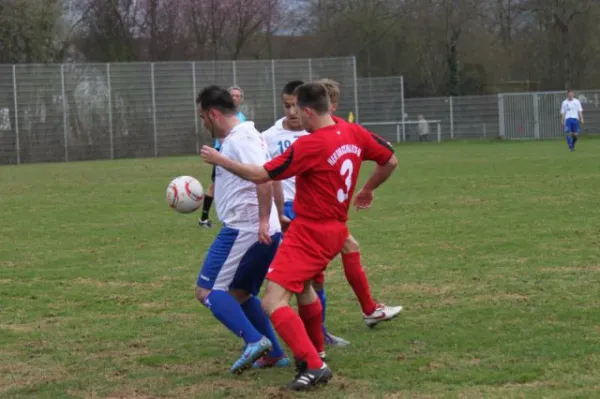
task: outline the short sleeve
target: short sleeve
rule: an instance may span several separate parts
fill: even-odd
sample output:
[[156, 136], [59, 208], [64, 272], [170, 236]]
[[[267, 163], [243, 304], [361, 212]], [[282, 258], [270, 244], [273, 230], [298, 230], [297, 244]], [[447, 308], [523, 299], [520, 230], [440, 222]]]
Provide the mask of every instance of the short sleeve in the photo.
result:
[[391, 144], [381, 137], [365, 129], [361, 125], [356, 125], [360, 130], [364, 139], [362, 159], [367, 160], [374, 161], [380, 165], [387, 163], [394, 154], [394, 150]]
[[274, 158], [263, 166], [272, 180], [283, 180], [303, 173], [312, 168], [318, 160], [318, 148], [317, 143], [308, 136], [304, 136], [295, 141], [284, 153]]
[[580, 101], [578, 101], [578, 110], [579, 112], [583, 112], [583, 110], [582, 105]]

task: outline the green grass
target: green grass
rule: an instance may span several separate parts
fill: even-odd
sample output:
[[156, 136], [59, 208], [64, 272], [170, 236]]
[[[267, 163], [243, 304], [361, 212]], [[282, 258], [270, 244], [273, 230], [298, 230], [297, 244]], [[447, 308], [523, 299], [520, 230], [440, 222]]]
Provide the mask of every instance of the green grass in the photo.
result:
[[[335, 379], [317, 395], [326, 398], [377, 397], [450, 398], [588, 398], [600, 396], [600, 195], [599, 140], [580, 140], [578, 153], [569, 153], [562, 141], [507, 143], [465, 143], [410, 145], [397, 149], [401, 165], [389, 183], [378, 191], [373, 210], [351, 214], [350, 228], [361, 244], [363, 260], [377, 299], [406, 307], [399, 319], [370, 330], [363, 325], [359, 309], [337, 259], [327, 269], [329, 330], [353, 342], [350, 348], [328, 350]], [[194, 298], [194, 285], [203, 255], [217, 230], [199, 230], [195, 215], [178, 215], [168, 208], [164, 196], [166, 184], [176, 175], [192, 174], [206, 184], [211, 170], [196, 157], [167, 159], [10, 166], [0, 167], [0, 396], [15, 398], [112, 397], [284, 398], [293, 396], [278, 389], [294, 375], [291, 370], [252, 371], [238, 378], [227, 373], [242, 347]]]

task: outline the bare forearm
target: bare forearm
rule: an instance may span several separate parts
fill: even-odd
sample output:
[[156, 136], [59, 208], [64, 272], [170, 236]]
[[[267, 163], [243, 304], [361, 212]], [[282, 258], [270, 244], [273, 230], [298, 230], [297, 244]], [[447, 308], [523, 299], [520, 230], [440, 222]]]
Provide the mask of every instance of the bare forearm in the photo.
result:
[[271, 182], [265, 182], [267, 183], [257, 184], [256, 189], [258, 199], [259, 209], [259, 218], [261, 222], [268, 222], [270, 217], [271, 210], [273, 201], [273, 187]]
[[226, 157], [220, 157], [218, 165], [243, 179], [251, 181], [257, 184], [264, 183], [270, 181], [269, 175], [263, 166], [259, 165], [243, 164]]
[[375, 170], [367, 181], [364, 186], [366, 190], [374, 190], [386, 181], [391, 175], [397, 166], [397, 161], [395, 157], [393, 157], [386, 164], [382, 165], [377, 165]]
[[279, 181], [273, 181], [272, 185], [273, 193], [273, 198], [279, 215], [283, 215], [284, 211], [284, 205], [285, 201], [282, 183]]

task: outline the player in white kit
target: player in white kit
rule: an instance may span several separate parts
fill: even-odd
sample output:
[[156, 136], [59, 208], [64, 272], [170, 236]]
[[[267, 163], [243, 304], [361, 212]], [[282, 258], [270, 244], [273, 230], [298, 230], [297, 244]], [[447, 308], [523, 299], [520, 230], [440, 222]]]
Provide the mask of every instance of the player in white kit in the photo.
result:
[[[279, 215], [273, 203], [272, 182], [258, 185], [242, 179], [222, 168], [216, 167], [215, 203], [218, 216], [223, 226], [208, 250], [197, 280], [196, 298], [211, 311], [215, 318], [245, 342], [243, 354], [230, 370], [236, 375], [253, 366], [254, 362], [265, 355], [279, 359], [279, 365], [289, 365], [289, 360], [279, 344], [269, 319], [262, 309], [261, 302], [257, 297], [281, 238]], [[221, 141], [221, 153], [228, 158], [241, 162], [262, 165], [270, 159], [263, 137], [255, 128], [253, 122], [242, 122], [239, 118], [231, 94], [226, 90], [217, 86], [206, 87], [198, 96], [197, 102], [204, 125]]]
[[574, 93], [572, 90], [568, 90], [567, 98], [562, 102], [560, 111], [561, 119], [561, 125], [564, 129], [568, 146], [573, 153], [580, 132], [581, 126], [584, 123], [583, 118], [583, 109], [580, 101], [576, 98], [574, 98]]

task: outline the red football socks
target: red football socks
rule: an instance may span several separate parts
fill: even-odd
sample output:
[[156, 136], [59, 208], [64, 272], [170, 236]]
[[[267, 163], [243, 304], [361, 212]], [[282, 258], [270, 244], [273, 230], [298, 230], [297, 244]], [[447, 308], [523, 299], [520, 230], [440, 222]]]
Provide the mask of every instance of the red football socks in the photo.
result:
[[375, 312], [377, 305], [371, 296], [369, 283], [363, 268], [360, 262], [360, 252], [354, 252], [342, 254], [342, 261], [346, 278], [353, 290], [362, 308], [362, 310], [365, 315], [369, 315]]
[[318, 369], [322, 367], [323, 363], [318, 354], [306, 331], [305, 327], [302, 320], [294, 311], [291, 307], [287, 306], [276, 309], [271, 316], [271, 320], [276, 331], [293, 352], [295, 358], [305, 360], [309, 369]]
[[322, 312], [323, 310], [321, 302], [318, 298], [314, 303], [307, 305], [298, 304], [298, 309], [299, 315], [314, 346], [317, 352], [324, 352], [324, 336], [322, 326], [323, 324]]

